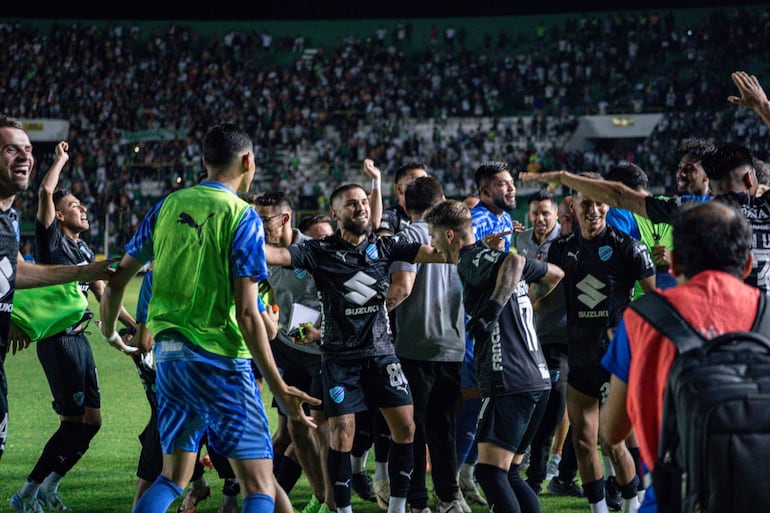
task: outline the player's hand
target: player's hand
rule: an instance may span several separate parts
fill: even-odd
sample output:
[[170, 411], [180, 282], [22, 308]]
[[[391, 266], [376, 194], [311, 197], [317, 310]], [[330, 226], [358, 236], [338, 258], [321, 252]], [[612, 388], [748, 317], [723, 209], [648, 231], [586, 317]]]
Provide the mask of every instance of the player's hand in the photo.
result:
[[493, 331], [497, 323], [499, 316], [503, 309], [503, 305], [493, 300], [489, 300], [484, 307], [469, 320], [467, 326], [467, 331], [473, 339], [474, 343], [486, 339]]
[[517, 234], [522, 232], [526, 229], [524, 225], [520, 222], [516, 220], [513, 220], [514, 233], [518, 233]]
[[67, 162], [69, 158], [69, 154], [67, 153], [68, 149], [68, 143], [65, 141], [61, 141], [56, 145], [55, 150], [55, 159], [64, 161], [62, 162]]
[[104, 340], [108, 343], [114, 348], [123, 353], [130, 355], [137, 352], [138, 348], [134, 346], [127, 345], [124, 341], [119, 332], [114, 332], [113, 335], [104, 335], [104, 333], [100, 331]]
[[483, 241], [491, 248], [503, 251], [505, 247], [505, 241], [504, 237], [512, 234], [513, 232], [509, 230], [509, 231], [500, 232], [483, 237]]
[[295, 387], [288, 385], [283, 393], [275, 394], [277, 400], [283, 407], [284, 411], [288, 412], [288, 417], [293, 420], [297, 420], [310, 427], [316, 428], [317, 426], [313, 418], [305, 414], [302, 405], [306, 403], [312, 406], [317, 406], [321, 404], [321, 400], [311, 396]]
[[372, 159], [364, 159], [362, 169], [367, 176], [373, 180], [381, 179], [381, 173], [380, 169], [376, 167]]
[[670, 249], [664, 246], [660, 245], [653, 246], [652, 257], [656, 265], [662, 266], [671, 267], [671, 253]]
[[309, 322], [302, 325], [298, 335], [293, 339], [294, 343], [305, 346], [314, 344], [320, 341], [320, 330], [315, 327], [312, 323]]
[[93, 262], [84, 266], [79, 266], [79, 270], [76, 280], [84, 282], [92, 282], [100, 280], [109, 281], [115, 270], [110, 267], [112, 265], [119, 262], [120, 259], [115, 258]]
[[769, 101], [756, 76], [747, 73], [743, 71], [738, 71], [731, 74], [731, 79], [739, 90], [740, 96], [728, 96], [727, 101], [734, 105], [739, 105], [753, 110], [757, 109]]
[[564, 171], [551, 171], [553, 172], [533, 173], [520, 173], [518, 176], [518, 180], [522, 182], [540, 182], [547, 183], [547, 189], [550, 193], [561, 185], [561, 178], [563, 175]]
[[28, 348], [32, 341], [29, 336], [22, 329], [12, 322], [11, 321], [8, 337], [8, 343], [7, 351], [11, 351], [13, 355], [22, 350]]

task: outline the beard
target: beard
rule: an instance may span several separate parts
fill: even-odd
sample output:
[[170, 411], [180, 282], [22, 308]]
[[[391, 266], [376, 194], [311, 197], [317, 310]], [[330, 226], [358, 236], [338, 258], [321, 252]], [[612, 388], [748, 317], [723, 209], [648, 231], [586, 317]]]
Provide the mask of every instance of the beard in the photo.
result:
[[371, 220], [367, 218], [367, 222], [364, 224], [357, 223], [353, 218], [344, 218], [342, 225], [345, 230], [357, 236], [366, 235], [370, 232], [371, 224]]
[[499, 209], [503, 211], [509, 212], [513, 211], [516, 207], [516, 203], [515, 198], [512, 204], [507, 204], [504, 198], [500, 197], [501, 198], [495, 198], [493, 201], [494, 206]]

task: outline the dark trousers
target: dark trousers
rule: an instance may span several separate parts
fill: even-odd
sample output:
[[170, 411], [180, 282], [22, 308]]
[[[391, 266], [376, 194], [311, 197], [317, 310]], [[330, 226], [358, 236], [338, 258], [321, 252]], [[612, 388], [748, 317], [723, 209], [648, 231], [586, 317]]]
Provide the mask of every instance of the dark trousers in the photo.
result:
[[407, 498], [410, 507], [421, 509], [427, 507], [428, 495], [426, 484], [426, 443], [430, 454], [432, 479], [436, 493], [440, 500], [450, 502], [458, 496], [458, 486], [456, 476], [457, 463], [455, 447], [455, 409], [460, 396], [460, 362], [444, 362], [420, 361], [400, 358], [402, 369], [409, 383], [414, 403], [414, 418], [416, 426], [414, 440], [414, 469]]
[[554, 371], [559, 371], [558, 379], [552, 383], [552, 388], [543, 418], [531, 444], [530, 461], [529, 466], [526, 471], [528, 481], [532, 484], [542, 484], [545, 478], [547, 463], [549, 459], [554, 434], [556, 429], [562, 420], [566, 407], [566, 391], [568, 367], [567, 360], [567, 346], [560, 344], [547, 344], [542, 347], [547, 364], [553, 375]]

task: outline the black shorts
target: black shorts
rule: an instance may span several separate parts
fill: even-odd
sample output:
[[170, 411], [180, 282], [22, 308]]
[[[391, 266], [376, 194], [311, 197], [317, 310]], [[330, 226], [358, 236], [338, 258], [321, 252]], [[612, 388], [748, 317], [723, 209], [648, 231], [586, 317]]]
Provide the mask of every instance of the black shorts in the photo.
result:
[[576, 390], [582, 393], [595, 398], [602, 404], [606, 401], [609, 391], [610, 373], [604, 367], [598, 366], [587, 366], [585, 367], [570, 367], [568, 379], [568, 384]]
[[144, 430], [138, 437], [142, 446], [137, 467], [136, 476], [139, 478], [152, 483], [162, 471], [162, 452], [157, 424], [157, 418], [154, 411], [150, 420]]
[[409, 386], [398, 359], [395, 354], [345, 360], [337, 360], [322, 356], [322, 378], [324, 393], [322, 400], [327, 418], [364, 411], [370, 408], [384, 408], [411, 405], [413, 401]]
[[[323, 391], [321, 380], [321, 354], [315, 354], [297, 349], [275, 338], [271, 343], [272, 350], [274, 359], [283, 379], [288, 385], [293, 386], [317, 398], [321, 398]], [[281, 415], [285, 415], [273, 398], [272, 406], [278, 408]], [[316, 406], [312, 406], [311, 409], [322, 410], [323, 404]], [[279, 333], [279, 337], [284, 336]]]
[[63, 335], [40, 340], [36, 343], [38, 358], [46, 375], [53, 398], [53, 408], [57, 414], [64, 416], [83, 416], [86, 407], [100, 409], [100, 395], [96, 368], [91, 347], [85, 333], [74, 335]]
[[529, 392], [492, 397], [483, 397], [479, 414], [476, 436], [476, 441], [480, 443], [490, 443], [516, 454], [523, 454], [533, 438], [540, 424], [546, 408], [550, 391]]

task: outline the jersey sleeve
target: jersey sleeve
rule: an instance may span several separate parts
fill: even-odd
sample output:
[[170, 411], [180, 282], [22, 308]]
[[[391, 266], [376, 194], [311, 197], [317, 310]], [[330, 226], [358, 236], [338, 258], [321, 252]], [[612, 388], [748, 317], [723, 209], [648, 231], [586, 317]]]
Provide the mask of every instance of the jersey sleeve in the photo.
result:
[[315, 255], [310, 246], [313, 241], [307, 240], [300, 243], [292, 245], [288, 248], [292, 261], [292, 266], [296, 269], [303, 269], [311, 273], [317, 268], [317, 262]]
[[621, 320], [616, 329], [613, 338], [610, 342], [609, 346], [601, 361], [602, 365], [607, 371], [616, 376], [625, 383], [628, 383], [631, 356], [629, 342], [624, 320]]
[[258, 215], [253, 209], [249, 208], [244, 213], [236, 230], [231, 251], [231, 259], [233, 272], [235, 277], [251, 277], [257, 281], [265, 280], [268, 276], [268, 272], [264, 247], [264, 232], [262, 222]]
[[148, 307], [152, 293], [152, 271], [149, 271], [144, 275], [138, 297], [137, 301], [136, 314], [135, 319], [137, 323], [146, 323], [147, 317]]
[[639, 280], [655, 275], [655, 266], [648, 249], [644, 244], [637, 240], [633, 239], [633, 243], [630, 247], [630, 257], [634, 264], [634, 268], [636, 275], [636, 279]]
[[546, 275], [548, 268], [547, 263], [530, 257], [526, 257], [525, 265], [522, 274], [522, 279], [527, 283], [536, 282]]
[[135, 234], [125, 247], [126, 253], [143, 263], [145, 263], [152, 259], [154, 252], [152, 234], [153, 236], [154, 229], [160, 209], [165, 199], [163, 199], [155, 204], [148, 212], [140, 223]]

